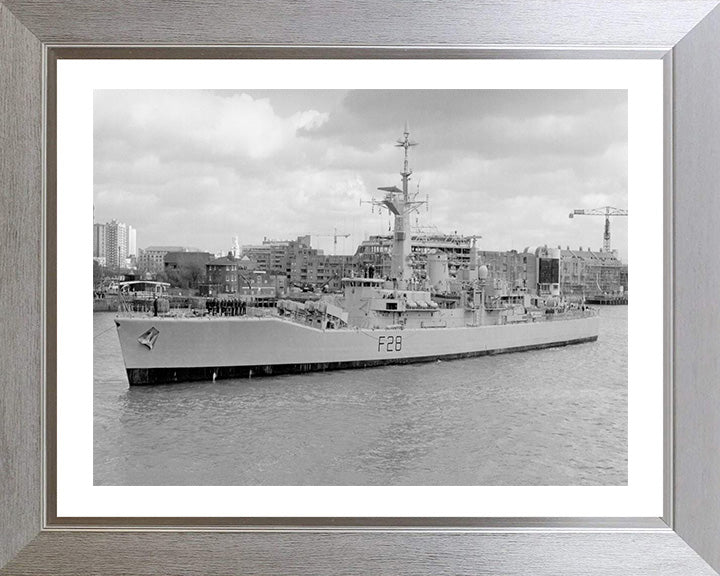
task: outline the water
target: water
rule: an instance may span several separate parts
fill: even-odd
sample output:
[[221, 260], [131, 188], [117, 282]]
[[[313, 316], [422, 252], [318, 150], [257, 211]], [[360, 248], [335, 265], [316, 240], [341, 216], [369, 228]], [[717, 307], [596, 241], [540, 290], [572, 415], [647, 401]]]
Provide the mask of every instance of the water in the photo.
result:
[[237, 380], [129, 388], [110, 312], [94, 314], [94, 484], [99, 485], [623, 485], [627, 483], [627, 306], [602, 308], [601, 335], [597, 342], [561, 348], [434, 363]]

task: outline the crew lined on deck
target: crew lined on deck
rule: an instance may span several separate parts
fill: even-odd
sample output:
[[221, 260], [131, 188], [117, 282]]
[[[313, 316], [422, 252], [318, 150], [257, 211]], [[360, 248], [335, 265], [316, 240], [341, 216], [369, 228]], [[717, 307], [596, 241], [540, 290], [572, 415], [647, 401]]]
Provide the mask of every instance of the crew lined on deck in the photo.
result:
[[224, 299], [211, 298], [206, 301], [206, 308], [210, 316], [244, 316], [247, 312], [247, 304], [245, 301], [235, 298], [222, 298]]

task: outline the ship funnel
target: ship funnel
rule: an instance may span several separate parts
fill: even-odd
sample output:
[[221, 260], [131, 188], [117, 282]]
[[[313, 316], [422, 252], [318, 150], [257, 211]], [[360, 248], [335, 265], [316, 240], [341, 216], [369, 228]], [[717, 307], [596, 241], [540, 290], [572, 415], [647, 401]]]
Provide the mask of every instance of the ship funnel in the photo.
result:
[[439, 292], [446, 292], [449, 279], [448, 259], [446, 253], [439, 251], [431, 251], [427, 257], [427, 270], [429, 282], [432, 288]]

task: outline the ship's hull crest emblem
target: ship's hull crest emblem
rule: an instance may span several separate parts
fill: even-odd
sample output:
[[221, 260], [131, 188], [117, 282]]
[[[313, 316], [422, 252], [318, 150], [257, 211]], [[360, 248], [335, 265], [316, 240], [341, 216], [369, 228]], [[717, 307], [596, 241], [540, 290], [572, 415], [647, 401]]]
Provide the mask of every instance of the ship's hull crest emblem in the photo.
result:
[[159, 331], [155, 327], [151, 327], [151, 328], [138, 337], [138, 342], [146, 347], [150, 350], [152, 350], [159, 335]]

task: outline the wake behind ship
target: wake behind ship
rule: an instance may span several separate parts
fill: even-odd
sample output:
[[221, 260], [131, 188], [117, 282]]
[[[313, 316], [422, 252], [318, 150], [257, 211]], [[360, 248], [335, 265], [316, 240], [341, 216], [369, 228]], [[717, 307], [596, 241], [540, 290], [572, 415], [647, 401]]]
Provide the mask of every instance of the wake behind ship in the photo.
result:
[[491, 280], [486, 266], [479, 265], [474, 241], [469, 266], [450, 276], [447, 255], [439, 250], [428, 254], [424, 275], [411, 265], [410, 215], [426, 202], [409, 193], [409, 150], [413, 145], [407, 127], [397, 146], [404, 149], [404, 162], [401, 174], [402, 189], [394, 186], [380, 188], [384, 197], [371, 203], [394, 215], [390, 277], [377, 279], [370, 270], [366, 277], [342, 278], [342, 294], [324, 295], [320, 300], [303, 303], [280, 300], [274, 310], [259, 317], [208, 314], [145, 316], [118, 316], [115, 320], [129, 383], [135, 385], [245, 377], [450, 359], [567, 345], [597, 340], [600, 326], [597, 310], [564, 301], [559, 290], [559, 251], [542, 249], [537, 260], [536, 286], [510, 289]]

